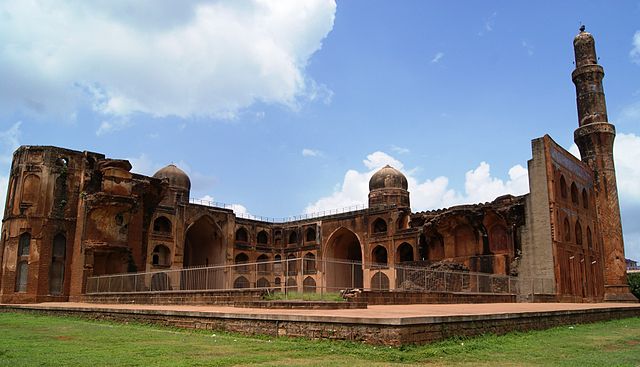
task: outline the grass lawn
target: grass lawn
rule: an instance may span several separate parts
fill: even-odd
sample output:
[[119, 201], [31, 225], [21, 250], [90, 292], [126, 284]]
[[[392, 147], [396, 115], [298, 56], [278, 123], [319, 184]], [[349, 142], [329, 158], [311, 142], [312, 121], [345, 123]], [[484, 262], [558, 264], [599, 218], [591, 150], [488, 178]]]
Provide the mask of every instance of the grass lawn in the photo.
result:
[[0, 366], [244, 366], [248, 365], [271, 366], [371, 366], [405, 365], [472, 366], [640, 366], [640, 317], [593, 324], [568, 326], [542, 331], [454, 340], [423, 346], [392, 348], [344, 342], [316, 341], [282, 338], [250, 337], [218, 332], [190, 331], [136, 324], [119, 324], [70, 318], [8, 313], [0, 313]]
[[264, 300], [294, 300], [317, 301], [331, 301], [344, 302], [345, 300], [340, 294], [336, 292], [322, 293], [308, 292], [310, 293], [290, 292], [285, 293], [283, 292], [276, 292], [263, 296]]

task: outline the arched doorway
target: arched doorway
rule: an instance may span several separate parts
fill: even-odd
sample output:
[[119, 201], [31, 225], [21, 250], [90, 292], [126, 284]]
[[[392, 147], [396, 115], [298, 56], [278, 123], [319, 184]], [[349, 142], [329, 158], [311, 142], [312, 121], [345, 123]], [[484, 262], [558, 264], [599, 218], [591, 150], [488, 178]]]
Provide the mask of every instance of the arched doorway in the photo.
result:
[[191, 225], [186, 232], [185, 241], [183, 267], [222, 265], [225, 258], [224, 253], [223, 238], [217, 226], [213, 221], [213, 219], [207, 216], [203, 216]]
[[361, 245], [359, 240], [355, 233], [345, 228], [340, 228], [331, 235], [327, 243], [326, 252], [327, 261], [325, 273], [327, 286], [329, 291], [335, 291], [348, 288], [363, 288], [362, 254]]
[[[225, 251], [224, 240], [220, 230], [211, 217], [207, 216], [203, 216], [188, 227], [185, 237], [183, 268], [196, 267], [204, 267], [224, 264], [225, 258]], [[182, 289], [198, 290], [209, 289], [220, 289], [224, 287], [224, 273], [223, 269], [194, 269], [182, 273], [181, 286]]]

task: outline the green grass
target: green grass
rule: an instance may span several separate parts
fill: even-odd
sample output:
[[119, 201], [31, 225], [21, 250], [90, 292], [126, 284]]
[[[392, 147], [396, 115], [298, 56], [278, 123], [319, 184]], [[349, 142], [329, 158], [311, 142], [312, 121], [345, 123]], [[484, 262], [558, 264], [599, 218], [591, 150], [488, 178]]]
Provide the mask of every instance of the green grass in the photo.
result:
[[311, 292], [307, 293], [293, 292], [287, 292], [286, 294], [282, 292], [275, 292], [263, 296], [263, 300], [293, 300], [316, 301], [336, 301], [343, 302], [346, 300], [341, 297], [339, 293], [334, 292], [324, 293], [319, 293]]
[[373, 346], [356, 343], [328, 341], [314, 341], [288, 338], [248, 337], [228, 333], [182, 330], [137, 324], [120, 324], [69, 318], [10, 313], [0, 313], [0, 366], [257, 366], [378, 366], [401, 365], [476, 366], [640, 366], [640, 317], [592, 324], [561, 327], [543, 331], [510, 334], [505, 336], [490, 335], [476, 338], [450, 340], [426, 346], [410, 346], [399, 348]]

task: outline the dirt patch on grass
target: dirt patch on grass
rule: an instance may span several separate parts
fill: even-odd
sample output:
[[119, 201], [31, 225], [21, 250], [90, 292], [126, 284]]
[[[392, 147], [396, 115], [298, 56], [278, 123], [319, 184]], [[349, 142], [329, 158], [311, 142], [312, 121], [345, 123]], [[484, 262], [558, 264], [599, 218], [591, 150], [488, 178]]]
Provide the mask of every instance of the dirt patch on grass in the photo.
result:
[[55, 338], [56, 340], [60, 340], [64, 341], [76, 339], [74, 337], [68, 336], [56, 336]]

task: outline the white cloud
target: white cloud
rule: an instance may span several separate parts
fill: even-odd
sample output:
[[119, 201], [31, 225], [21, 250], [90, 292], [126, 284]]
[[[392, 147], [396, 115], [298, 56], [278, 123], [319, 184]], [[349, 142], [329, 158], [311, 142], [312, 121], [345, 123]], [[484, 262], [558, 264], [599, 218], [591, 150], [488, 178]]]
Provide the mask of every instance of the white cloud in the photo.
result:
[[[477, 168], [466, 173], [465, 192], [461, 193], [449, 187], [449, 179], [442, 176], [422, 181], [413, 176], [413, 170], [403, 171], [408, 181], [412, 207], [416, 211], [447, 207], [458, 204], [490, 201], [501, 195], [509, 193], [519, 195], [528, 192], [528, 177], [527, 170], [518, 164], [509, 170], [509, 179], [505, 181], [491, 176], [489, 163], [481, 162]], [[370, 177], [380, 168], [387, 164], [399, 170], [403, 170], [404, 164], [386, 153], [378, 151], [367, 156], [363, 163], [368, 171], [362, 172], [352, 169], [346, 172], [342, 184], [337, 186], [333, 193], [310, 204], [305, 208], [305, 213], [310, 213], [367, 203], [368, 191], [368, 184]]]
[[621, 200], [629, 200], [640, 205], [640, 165], [637, 163], [640, 162], [640, 136], [633, 134], [618, 133], [614, 145], [614, 156], [616, 168], [616, 175], [619, 193]]
[[401, 154], [408, 154], [410, 151], [410, 149], [394, 145], [391, 145], [391, 150], [396, 153]]
[[236, 215], [240, 215], [244, 217], [253, 217], [253, 215], [249, 213], [246, 207], [240, 204], [227, 204], [216, 202], [212, 196], [208, 194], [196, 199], [196, 203], [200, 203], [206, 205], [221, 206], [228, 209], [232, 209]]
[[122, 118], [109, 121], [103, 121], [96, 132], [96, 135], [99, 136], [117, 131], [124, 129], [130, 125], [128, 118], [124, 117]]
[[633, 46], [632, 50], [630, 52], [630, 56], [633, 62], [640, 64], [640, 31], [637, 31], [634, 35], [632, 44]]
[[319, 157], [323, 156], [323, 152], [322, 151], [308, 148], [304, 148], [301, 153], [303, 157]]
[[322, 41], [333, 28], [336, 6], [334, 0], [284, 1], [253, 0], [247, 1], [191, 1], [147, 0], [132, 2], [120, 0], [105, 1], [8, 0], [0, 3], [0, 44], [4, 45], [0, 58], [3, 80], [0, 84], [0, 111], [20, 108], [40, 114], [71, 116], [84, 100], [97, 112], [104, 115], [107, 122], [100, 126], [100, 133], [108, 132], [115, 126], [111, 119], [139, 112], [155, 116], [234, 118], [238, 112], [256, 102], [282, 104], [296, 109], [300, 101], [321, 99], [327, 102], [332, 94], [324, 85], [317, 83], [306, 75], [305, 70], [309, 59], [322, 45]]
[[153, 162], [151, 158], [147, 154], [143, 153], [137, 157], [131, 158], [126, 159], [131, 163], [132, 167], [131, 171], [137, 173], [148, 176], [151, 176], [161, 168], [162, 168], [162, 165]]
[[444, 53], [442, 52], [437, 52], [433, 58], [432, 57], [431, 63], [437, 63], [444, 57]]
[[[620, 201], [633, 202], [640, 205], [640, 167], [637, 162], [640, 162], [640, 136], [630, 133], [618, 133], [615, 140], [614, 147], [614, 156], [616, 172], [616, 177]], [[576, 144], [572, 144], [568, 151], [580, 160], [580, 153]]]

